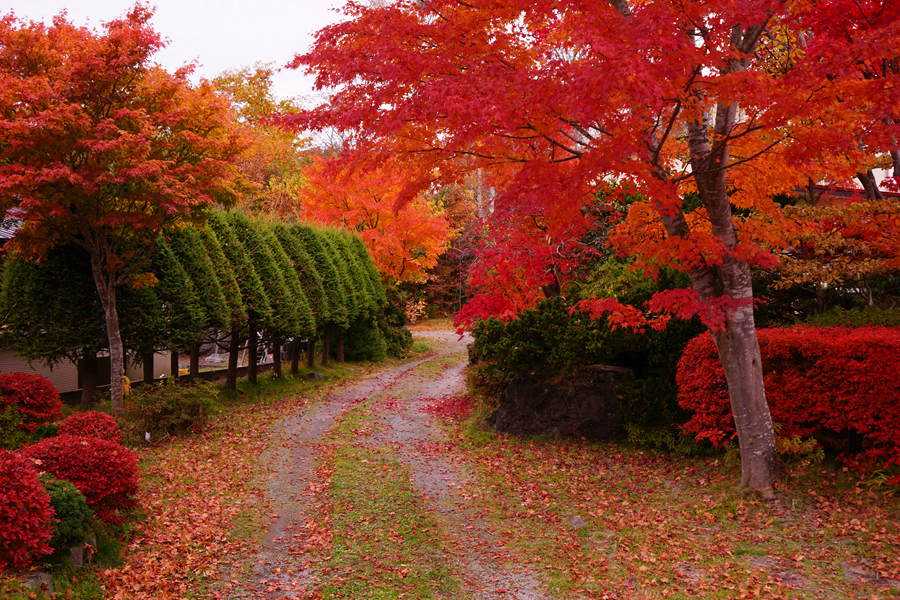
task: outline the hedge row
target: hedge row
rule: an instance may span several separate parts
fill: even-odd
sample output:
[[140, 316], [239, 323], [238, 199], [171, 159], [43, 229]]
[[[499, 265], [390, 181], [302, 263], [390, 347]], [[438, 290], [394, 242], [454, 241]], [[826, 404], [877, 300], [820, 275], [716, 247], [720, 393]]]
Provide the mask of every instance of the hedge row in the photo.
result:
[[[119, 308], [123, 340], [128, 351], [140, 361], [156, 352], [196, 352], [202, 341], [230, 334], [240, 343], [258, 331], [277, 344], [290, 339], [314, 339], [360, 327], [371, 327], [386, 306], [385, 290], [370, 256], [358, 237], [347, 232], [301, 224], [271, 222], [250, 217], [244, 213], [218, 211], [209, 215], [206, 227], [178, 227], [159, 238], [143, 275], [133, 285], [120, 287]], [[6, 267], [0, 301], [0, 308], [7, 316], [6, 344], [19, 355], [53, 364], [63, 360], [91, 359], [106, 348], [104, 313], [95, 289], [87, 255], [75, 246], [54, 249], [45, 261], [36, 264], [13, 259]]]
[[[814, 438], [823, 444], [844, 451], [862, 450], [872, 457], [890, 464], [900, 464], [900, 404], [897, 400], [900, 387], [900, 331], [893, 328], [866, 327], [860, 328], [838, 328], [799, 327], [791, 329], [763, 329], [758, 331], [767, 399], [780, 438]], [[698, 439], [706, 439], [718, 444], [736, 436], [724, 374], [711, 335], [704, 334], [689, 342], [679, 363], [677, 378], [680, 405], [694, 414], [682, 429]]]

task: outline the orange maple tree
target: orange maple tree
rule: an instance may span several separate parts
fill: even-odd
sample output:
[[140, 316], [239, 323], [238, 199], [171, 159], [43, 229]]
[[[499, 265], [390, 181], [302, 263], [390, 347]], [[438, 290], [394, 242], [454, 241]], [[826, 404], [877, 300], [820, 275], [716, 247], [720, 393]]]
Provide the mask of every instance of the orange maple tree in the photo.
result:
[[141, 276], [160, 231], [177, 220], [201, 219], [203, 210], [214, 203], [232, 203], [240, 192], [240, 179], [228, 160], [244, 147], [227, 102], [206, 81], [194, 86], [189, 83], [190, 69], [169, 73], [152, 63], [152, 56], [164, 43], [149, 23], [153, 12], [139, 3], [123, 17], [104, 24], [102, 33], [70, 24], [62, 13], [49, 24], [20, 21], [11, 14], [0, 19], [0, 202], [4, 208], [15, 206], [23, 225], [14, 238], [14, 251], [37, 259], [56, 244], [74, 243], [89, 252], [94, 280], [103, 306], [111, 360], [112, 408], [119, 412], [123, 407], [124, 356], [116, 300], [116, 288], [148, 280]]
[[440, 206], [420, 194], [405, 203], [398, 203], [398, 197], [405, 185], [405, 171], [391, 160], [378, 167], [362, 170], [351, 169], [320, 157], [315, 157], [303, 171], [305, 187], [299, 193], [300, 208], [297, 213], [302, 220], [340, 227], [357, 232], [371, 253], [376, 266], [385, 278], [391, 281], [421, 281], [427, 278], [427, 270], [435, 265], [439, 256], [448, 245], [452, 232]]
[[[692, 288], [661, 293], [648, 304], [664, 317], [699, 315], [710, 329], [725, 371], [741, 450], [744, 485], [770, 494], [776, 476], [774, 430], [766, 402], [754, 316], [751, 267], [776, 265], [775, 247], [785, 222], [770, 197], [828, 172], [842, 155], [858, 164], [851, 147], [888, 148], [896, 137], [900, 102], [893, 92], [898, 77], [888, 68], [880, 78], [865, 78], [857, 65], [896, 60], [896, 50], [882, 41], [897, 37], [900, 19], [884, 19], [875, 34], [840, 37], [816, 25], [829, 19], [853, 20], [837, 3], [784, 3], [773, 0], [714, 0], [698, 3], [610, 0], [606, 2], [497, 0], [405, 0], [371, 7], [353, 1], [344, 8], [349, 20], [321, 30], [311, 51], [293, 61], [316, 75], [318, 86], [336, 89], [330, 102], [294, 119], [298, 127], [334, 127], [353, 132], [357, 163], [394, 157], [412, 173], [405, 195], [441, 179], [455, 180], [472, 167], [490, 169], [496, 204], [551, 216], [551, 237], [577, 218], [600, 182], [612, 178], [630, 181], [645, 200], [634, 203], [612, 242], [649, 274], [665, 264], [687, 273]], [[807, 39], [807, 52], [789, 54], [795, 64], [783, 74], [764, 67], [757, 54], [761, 41], [782, 23]], [[616, 311], [627, 324], [647, 323], [641, 311], [605, 299], [583, 304], [585, 311]], [[687, 208], [682, 200], [689, 192], [700, 198], [699, 208]], [[895, 12], [888, 0], [862, 4]], [[852, 174], [866, 165], [849, 164]]]

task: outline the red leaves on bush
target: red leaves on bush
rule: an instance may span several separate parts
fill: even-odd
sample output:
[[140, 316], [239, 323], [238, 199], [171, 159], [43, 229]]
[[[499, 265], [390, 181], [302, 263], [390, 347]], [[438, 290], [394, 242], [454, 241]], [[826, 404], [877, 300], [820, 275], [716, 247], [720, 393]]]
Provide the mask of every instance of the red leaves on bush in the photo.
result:
[[34, 432], [39, 425], [53, 421], [61, 417], [62, 402], [57, 388], [45, 377], [38, 374], [17, 372], [0, 375], [0, 406], [16, 405], [22, 417], [22, 427], [29, 432]]
[[94, 437], [117, 443], [121, 443], [121, 431], [115, 419], [109, 414], [97, 411], [89, 411], [73, 414], [67, 418], [59, 425], [58, 434]]
[[10, 566], [17, 567], [25, 567], [35, 558], [53, 552], [48, 543], [53, 534], [53, 525], [54, 513], [50, 505], [49, 495], [39, 481], [37, 472], [28, 460], [8, 451], [0, 449], [0, 569]]
[[134, 497], [138, 491], [138, 478], [137, 457], [134, 453], [117, 443], [94, 437], [64, 435], [48, 438], [22, 449], [21, 454], [32, 459], [40, 469], [74, 484], [86, 498], [89, 506], [97, 511], [97, 516], [110, 523], [120, 523], [123, 519], [119, 512], [133, 508], [137, 505]]
[[[864, 437], [864, 448], [869, 456], [888, 459], [887, 464], [900, 464], [900, 438], [896, 435], [900, 424], [900, 405], [897, 401], [897, 391], [900, 387], [900, 331], [889, 328], [807, 328], [758, 330], [767, 398], [774, 423], [782, 425], [778, 435], [785, 437], [814, 437], [826, 443], [854, 429]], [[716, 443], [733, 436], [735, 431], [724, 374], [711, 336], [707, 333], [692, 340], [686, 348], [678, 367], [679, 404], [695, 414], [684, 426], [685, 432]]]

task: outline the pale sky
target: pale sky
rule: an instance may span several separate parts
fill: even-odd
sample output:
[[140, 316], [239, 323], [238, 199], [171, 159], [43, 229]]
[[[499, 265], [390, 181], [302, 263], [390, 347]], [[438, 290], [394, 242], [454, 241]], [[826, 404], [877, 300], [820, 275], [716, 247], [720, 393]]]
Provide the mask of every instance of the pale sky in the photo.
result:
[[[152, 23], [156, 31], [169, 40], [168, 46], [155, 55], [155, 60], [170, 71], [192, 61], [198, 62], [196, 73], [208, 79], [227, 69], [251, 65], [256, 61], [273, 62], [280, 68], [293, 58], [294, 54], [306, 52], [313, 39], [313, 33], [324, 26], [342, 19], [342, 15], [328, 9], [343, 6], [346, 0], [244, 0], [240, 2], [233, 0], [148, 0], [149, 5], [157, 7]], [[0, 0], [0, 14], [5, 15], [12, 11], [20, 19], [48, 22], [65, 8], [72, 23], [99, 29], [102, 23], [123, 15], [134, 4], [134, 0]], [[274, 77], [275, 91], [280, 98], [309, 96], [312, 92], [313, 80], [297, 71], [285, 70]]]

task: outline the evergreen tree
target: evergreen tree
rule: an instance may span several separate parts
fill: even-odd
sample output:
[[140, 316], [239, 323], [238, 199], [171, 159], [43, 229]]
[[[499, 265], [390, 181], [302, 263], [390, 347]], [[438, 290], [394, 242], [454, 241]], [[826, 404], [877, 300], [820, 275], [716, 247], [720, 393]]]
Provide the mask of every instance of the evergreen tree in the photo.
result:
[[274, 324], [274, 313], [262, 282], [251, 256], [231, 227], [225, 214], [220, 211], [209, 214], [208, 223], [218, 238], [220, 248], [232, 268], [241, 293], [241, 300], [247, 315], [247, 320], [240, 324], [234, 322], [230, 337], [228, 374], [225, 388], [232, 391], [236, 390], [237, 364], [242, 341], [244, 335], [252, 332], [249, 348], [254, 354], [256, 345], [255, 332]]
[[199, 373], [199, 358], [200, 346], [204, 339], [210, 337], [216, 340], [218, 331], [228, 328], [230, 321], [229, 308], [223, 288], [216, 274], [216, 269], [201, 239], [200, 233], [193, 226], [185, 226], [170, 232], [166, 237], [167, 241], [189, 276], [195, 294], [202, 310], [202, 323], [203, 335], [190, 344], [190, 381], [195, 381]]
[[81, 359], [82, 406], [87, 409], [92, 402], [96, 386], [97, 354], [108, 347], [103, 309], [93, 281], [89, 255], [78, 246], [68, 245], [55, 248], [41, 262], [28, 262], [22, 259], [11, 260], [6, 263], [0, 295], [0, 310], [4, 316], [2, 340], [3, 346], [30, 360], [39, 360], [53, 367], [65, 359], [77, 363]]

